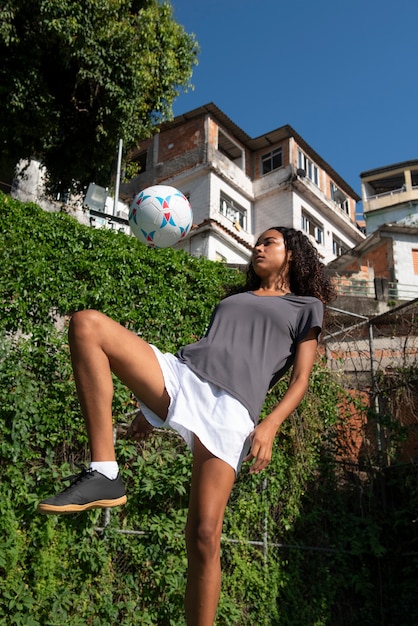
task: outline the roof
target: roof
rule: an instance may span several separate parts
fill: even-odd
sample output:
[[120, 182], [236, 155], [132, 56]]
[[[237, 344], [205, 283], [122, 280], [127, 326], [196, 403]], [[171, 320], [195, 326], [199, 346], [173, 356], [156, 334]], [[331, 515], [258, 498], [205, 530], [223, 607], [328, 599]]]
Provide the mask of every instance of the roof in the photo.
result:
[[223, 232], [235, 240], [244, 247], [250, 251], [253, 249], [253, 245], [241, 237], [231, 229], [226, 228], [225, 226], [215, 219], [211, 218], [207, 218], [198, 224], [193, 226], [190, 232], [190, 237], [198, 234], [204, 230], [212, 230], [216, 231], [218, 230]]
[[378, 243], [381, 239], [381, 233], [398, 234], [406, 234], [416, 236], [418, 241], [418, 226], [405, 225], [397, 223], [382, 224], [364, 240], [344, 254], [332, 260], [328, 265], [329, 268], [337, 270], [342, 267], [352, 258], [357, 258]]
[[293, 137], [306, 154], [311, 157], [314, 162], [319, 165], [322, 169], [326, 170], [335, 183], [351, 197], [357, 201], [362, 199], [351, 187], [319, 154], [288, 124], [263, 134], [258, 137], [252, 138], [238, 126], [213, 103], [209, 103], [175, 117], [172, 121], [165, 122], [160, 125], [160, 130], [171, 128], [181, 125], [185, 122], [200, 116], [209, 114], [219, 122], [223, 128], [227, 130], [246, 147], [253, 152], [264, 149], [268, 149], [273, 145], [285, 139]]
[[410, 160], [389, 165], [374, 169], [363, 172], [360, 175], [361, 178], [366, 178], [372, 176], [376, 176], [380, 174], [397, 170], [406, 169], [413, 167], [418, 168], [418, 159], [413, 159], [415, 160]]

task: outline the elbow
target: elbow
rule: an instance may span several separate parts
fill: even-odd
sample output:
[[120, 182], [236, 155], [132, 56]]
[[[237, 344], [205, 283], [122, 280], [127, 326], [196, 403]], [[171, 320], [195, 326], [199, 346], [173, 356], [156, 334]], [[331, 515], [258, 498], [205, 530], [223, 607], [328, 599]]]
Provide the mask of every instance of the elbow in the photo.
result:
[[301, 376], [296, 376], [292, 377], [289, 383], [289, 389], [292, 388], [296, 391], [297, 390], [301, 400], [308, 389], [309, 385], [309, 378], [303, 375], [299, 375]]

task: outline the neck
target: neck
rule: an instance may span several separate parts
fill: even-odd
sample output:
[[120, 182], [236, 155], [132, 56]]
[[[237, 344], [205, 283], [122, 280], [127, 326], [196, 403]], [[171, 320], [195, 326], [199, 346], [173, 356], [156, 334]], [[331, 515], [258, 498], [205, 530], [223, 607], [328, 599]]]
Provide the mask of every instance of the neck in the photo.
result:
[[258, 291], [265, 292], [269, 292], [283, 294], [290, 293], [290, 285], [286, 282], [262, 282], [259, 287]]

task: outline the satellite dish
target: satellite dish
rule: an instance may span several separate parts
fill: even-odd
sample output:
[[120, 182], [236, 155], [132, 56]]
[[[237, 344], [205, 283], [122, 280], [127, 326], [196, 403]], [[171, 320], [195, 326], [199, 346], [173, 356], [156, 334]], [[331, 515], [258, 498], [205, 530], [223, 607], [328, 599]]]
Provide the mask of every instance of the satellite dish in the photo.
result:
[[342, 191], [337, 188], [334, 192], [334, 201], [338, 203], [344, 203], [347, 198], [346, 197]]

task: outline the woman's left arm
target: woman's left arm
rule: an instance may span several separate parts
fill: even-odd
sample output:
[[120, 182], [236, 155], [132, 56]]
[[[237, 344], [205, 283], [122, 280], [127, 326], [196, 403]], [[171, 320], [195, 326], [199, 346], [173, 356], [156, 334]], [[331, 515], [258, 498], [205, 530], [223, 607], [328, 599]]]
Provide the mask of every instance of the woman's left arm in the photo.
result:
[[250, 473], [258, 473], [267, 467], [271, 460], [273, 444], [277, 431], [288, 416], [297, 408], [306, 392], [309, 382], [309, 377], [315, 360], [317, 345], [317, 329], [312, 328], [302, 341], [297, 344], [294, 362], [288, 388], [279, 403], [267, 417], [255, 427], [250, 436], [251, 448], [250, 452], [244, 461], [255, 460], [250, 469]]

